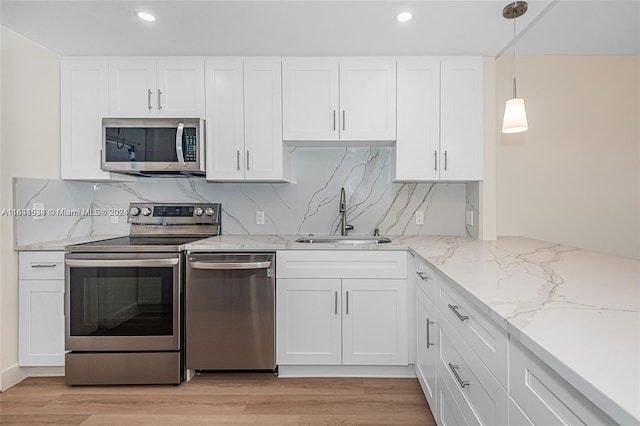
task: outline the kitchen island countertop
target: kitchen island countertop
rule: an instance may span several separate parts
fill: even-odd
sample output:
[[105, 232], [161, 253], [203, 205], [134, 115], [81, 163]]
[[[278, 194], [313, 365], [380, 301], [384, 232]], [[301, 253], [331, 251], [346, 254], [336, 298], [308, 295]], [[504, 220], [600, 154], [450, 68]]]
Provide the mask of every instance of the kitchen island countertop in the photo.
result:
[[548, 242], [516, 237], [502, 237], [494, 241], [481, 241], [460, 237], [411, 236], [392, 236], [392, 243], [359, 245], [294, 243], [298, 236], [278, 235], [223, 235], [198, 241], [184, 246], [186, 250], [201, 251], [347, 250], [408, 250], [430, 262], [443, 274], [449, 277], [473, 303], [612, 418], [621, 424], [640, 424], [640, 261], [623, 258]]

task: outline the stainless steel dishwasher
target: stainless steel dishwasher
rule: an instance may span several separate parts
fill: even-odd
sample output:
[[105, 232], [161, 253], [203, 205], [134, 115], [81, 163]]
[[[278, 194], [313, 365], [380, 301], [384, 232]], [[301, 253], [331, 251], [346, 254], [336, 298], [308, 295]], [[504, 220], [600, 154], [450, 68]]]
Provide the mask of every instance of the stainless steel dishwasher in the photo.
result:
[[188, 253], [187, 258], [185, 293], [185, 318], [186, 368], [193, 370], [275, 370], [275, 253], [202, 254], [198, 253]]

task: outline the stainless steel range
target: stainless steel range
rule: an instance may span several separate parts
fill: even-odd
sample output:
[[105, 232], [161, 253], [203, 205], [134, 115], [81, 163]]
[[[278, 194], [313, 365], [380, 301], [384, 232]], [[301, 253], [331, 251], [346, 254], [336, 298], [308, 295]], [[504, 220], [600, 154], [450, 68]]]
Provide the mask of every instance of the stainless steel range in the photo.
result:
[[65, 382], [71, 385], [107, 384], [178, 384], [184, 379], [184, 332], [180, 329], [183, 323], [184, 305], [183, 297], [184, 255], [180, 250], [180, 245], [219, 234], [221, 229], [221, 204], [166, 204], [130, 203], [128, 221], [131, 225], [129, 236], [89, 243], [67, 246], [65, 255], [66, 273], [65, 311], [66, 331], [66, 350], [70, 351], [65, 358]]

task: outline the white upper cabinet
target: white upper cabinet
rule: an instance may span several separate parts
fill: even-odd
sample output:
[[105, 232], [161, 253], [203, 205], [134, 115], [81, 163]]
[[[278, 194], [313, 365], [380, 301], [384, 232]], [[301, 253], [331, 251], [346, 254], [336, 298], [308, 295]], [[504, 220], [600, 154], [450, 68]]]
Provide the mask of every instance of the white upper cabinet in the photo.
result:
[[437, 166], [440, 137], [440, 59], [435, 59], [398, 60], [397, 97], [397, 109], [398, 121], [396, 146], [393, 152], [394, 157], [393, 179], [403, 181], [438, 180], [439, 174]]
[[216, 181], [288, 181], [289, 149], [283, 145], [282, 134], [281, 71], [280, 60], [264, 59], [246, 60], [236, 59], [212, 59], [206, 61], [206, 154], [207, 158], [206, 171], [207, 180]]
[[441, 123], [440, 136], [441, 157], [440, 178], [444, 180], [482, 180], [483, 173], [483, 58], [450, 58], [442, 60], [441, 69]]
[[326, 141], [339, 140], [338, 119], [339, 110], [338, 97], [338, 64], [337, 60], [317, 59], [290, 59], [283, 61], [282, 65], [283, 81], [282, 93], [283, 103], [283, 135], [285, 140], [309, 140]]
[[433, 58], [398, 60], [398, 137], [393, 152], [393, 181], [467, 181], [483, 179], [483, 122], [484, 118], [483, 81], [483, 59], [479, 57], [437, 59]]
[[101, 120], [108, 112], [108, 62], [104, 60], [71, 60], [63, 59], [61, 63], [61, 178], [67, 179], [110, 180], [110, 173], [101, 171], [101, 157], [100, 153], [102, 145]]
[[362, 59], [343, 60], [321, 59], [285, 59], [283, 63], [283, 140], [295, 141], [394, 141], [396, 136], [396, 66], [394, 60]]
[[183, 118], [204, 116], [205, 107], [204, 94], [204, 61], [199, 59], [166, 59], [162, 60], [148, 59], [114, 59], [109, 62], [109, 116], [114, 117], [178, 117]]
[[357, 141], [396, 140], [396, 62], [389, 60], [346, 60], [340, 62], [340, 106], [341, 110], [340, 121], [341, 140]]

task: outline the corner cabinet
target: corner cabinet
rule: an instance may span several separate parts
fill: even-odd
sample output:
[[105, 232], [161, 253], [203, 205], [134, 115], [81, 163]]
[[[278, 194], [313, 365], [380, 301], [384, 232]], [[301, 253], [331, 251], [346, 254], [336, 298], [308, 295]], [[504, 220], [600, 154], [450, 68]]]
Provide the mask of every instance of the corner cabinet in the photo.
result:
[[302, 58], [283, 60], [283, 139], [289, 141], [392, 141], [396, 139], [396, 60], [372, 59], [350, 59]]
[[206, 178], [211, 181], [289, 181], [289, 148], [284, 145], [282, 138], [281, 64], [279, 60], [265, 59], [246, 60], [222, 59], [212, 59], [205, 62], [206, 86]]
[[404, 366], [408, 365], [406, 252], [283, 251], [278, 253], [276, 320], [277, 326], [277, 343], [276, 358], [279, 365], [299, 365]]
[[60, 251], [47, 252], [43, 251], [19, 252], [18, 313], [19, 317], [18, 328], [18, 365], [22, 367], [27, 366], [64, 366], [65, 347], [64, 332], [64, 252]]
[[398, 118], [397, 141], [392, 149], [394, 181], [460, 181], [483, 180], [483, 124], [484, 120], [483, 73], [483, 57], [460, 57], [456, 58], [430, 58], [402, 59], [398, 61]]
[[118, 118], [125, 117], [143, 118], [148, 117], [169, 117], [196, 118], [204, 116], [205, 110], [204, 87], [204, 59], [175, 58], [166, 59], [114, 59], [109, 61], [109, 116]]

